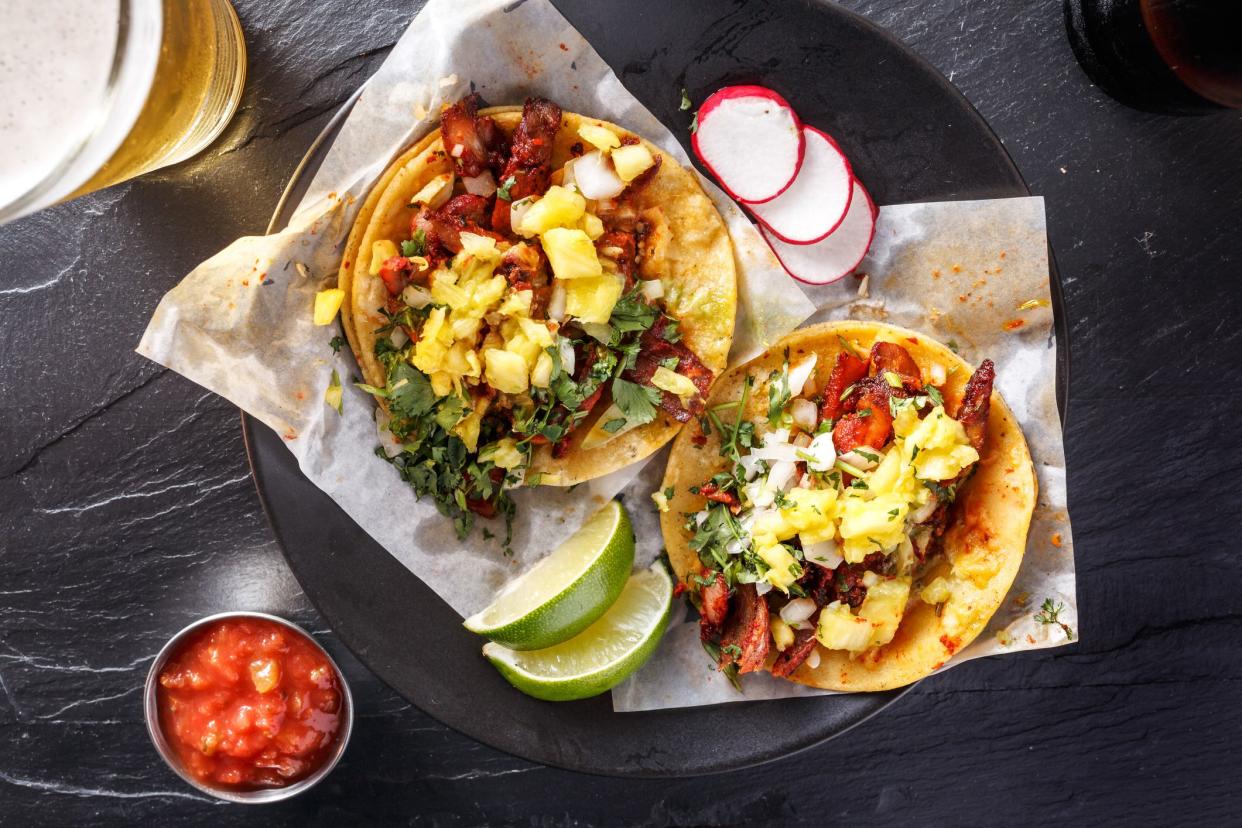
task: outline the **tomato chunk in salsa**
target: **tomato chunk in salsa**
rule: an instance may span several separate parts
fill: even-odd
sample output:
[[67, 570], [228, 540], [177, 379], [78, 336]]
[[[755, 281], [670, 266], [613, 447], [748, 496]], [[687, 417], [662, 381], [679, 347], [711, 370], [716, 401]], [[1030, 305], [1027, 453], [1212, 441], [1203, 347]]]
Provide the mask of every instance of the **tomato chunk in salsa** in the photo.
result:
[[233, 618], [220, 620], [195, 633], [172, 656], [160, 674], [157, 695], [161, 730], [190, 775], [209, 786], [245, 790], [282, 787], [310, 775], [328, 759], [341, 725], [343, 700], [333, 667], [316, 645], [291, 628], [263, 619]]

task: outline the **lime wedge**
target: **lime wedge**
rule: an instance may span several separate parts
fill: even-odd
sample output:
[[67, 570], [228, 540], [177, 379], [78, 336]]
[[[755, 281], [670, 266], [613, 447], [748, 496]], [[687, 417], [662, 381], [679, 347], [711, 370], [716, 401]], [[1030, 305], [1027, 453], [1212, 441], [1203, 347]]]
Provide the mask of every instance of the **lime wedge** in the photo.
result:
[[550, 648], [530, 651], [516, 651], [492, 642], [484, 646], [483, 653], [513, 686], [530, 696], [549, 701], [561, 701], [587, 698], [604, 692], [621, 682], [644, 664], [655, 650], [668, 624], [672, 602], [673, 583], [665, 567], [659, 561], [649, 569], [632, 575], [617, 600], [604, 615], [574, 638]]
[[633, 566], [635, 543], [631, 523], [623, 506], [618, 501], [611, 501], [591, 517], [571, 536], [546, 557], [504, 587], [491, 605], [464, 621], [465, 628], [513, 649], [527, 650], [549, 647], [572, 638], [605, 613], [621, 592]]

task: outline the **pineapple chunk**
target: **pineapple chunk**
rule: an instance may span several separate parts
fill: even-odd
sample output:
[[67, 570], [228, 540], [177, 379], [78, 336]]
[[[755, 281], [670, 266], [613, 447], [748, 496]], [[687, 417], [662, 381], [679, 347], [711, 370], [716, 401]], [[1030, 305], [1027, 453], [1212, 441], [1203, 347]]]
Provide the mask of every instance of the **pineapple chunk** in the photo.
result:
[[763, 577], [773, 586], [787, 593], [790, 585], [799, 577], [793, 572], [797, 565], [797, 561], [785, 546], [780, 544], [773, 544], [758, 548], [756, 552], [770, 567]]
[[415, 367], [430, 375], [440, 369], [453, 342], [452, 331], [445, 323], [445, 308], [436, 308], [431, 311], [423, 326], [411, 360]]
[[318, 326], [325, 326], [332, 323], [343, 303], [345, 295], [344, 290], [337, 288], [333, 288], [317, 292], [315, 297], [313, 315], [313, 323]]
[[[922, 420], [899, 416], [894, 423], [896, 435], [903, 440], [902, 447], [903, 457], [913, 467], [916, 477], [926, 480], [946, 480], [954, 478], [964, 469], [979, 459], [977, 451], [972, 447], [961, 423], [948, 416], [942, 406], [937, 406]], [[915, 457], [915, 446], [918, 450]]]
[[598, 217], [590, 213], [585, 213], [579, 223], [579, 229], [582, 229], [592, 241], [596, 240], [602, 236], [605, 229], [602, 220]]
[[603, 271], [595, 247], [588, 235], [583, 230], [563, 228], [551, 228], [541, 236], [542, 245], [556, 278], [566, 280], [601, 276]]
[[452, 375], [444, 371], [436, 371], [430, 375], [430, 382], [433, 392], [439, 397], [447, 396], [455, 391], [454, 384]]
[[942, 576], [938, 576], [929, 583], [924, 586], [920, 592], [920, 596], [921, 600], [930, 605], [935, 605], [947, 602], [951, 597], [951, 588], [948, 580]]
[[521, 290], [510, 294], [496, 311], [503, 316], [518, 317], [529, 317], [533, 296], [533, 290]]
[[859, 617], [864, 619], [871, 625], [872, 631], [869, 643], [872, 647], [881, 646], [890, 642], [896, 633], [902, 619], [909, 596], [911, 584], [905, 577], [882, 581], [869, 588], [863, 603], [859, 610]]
[[492, 461], [497, 467], [509, 470], [519, 468], [525, 464], [525, 458], [522, 452], [518, 449], [516, 440], [511, 437], [506, 437], [484, 446], [479, 453], [479, 460], [484, 461]]
[[845, 650], [856, 653], [867, 649], [873, 629], [867, 620], [851, 614], [849, 606], [835, 600], [821, 610], [815, 638], [825, 647], [832, 650]]
[[533, 387], [542, 388], [548, 388], [550, 385], [554, 364], [551, 356], [545, 351], [540, 353], [536, 360], [535, 364], [531, 371], [530, 379], [530, 383]]
[[841, 555], [850, 563], [860, 562], [869, 552], [893, 550], [905, 537], [904, 523], [909, 504], [900, 496], [893, 494], [881, 494], [870, 500], [852, 497], [844, 499], [839, 530], [844, 542]]
[[554, 185], [540, 198], [523, 211], [513, 229], [518, 233], [526, 237], [541, 235], [553, 228], [573, 226], [585, 214], [586, 200], [580, 193], [562, 186]]
[[793, 644], [795, 636], [793, 629], [776, 614], [769, 615], [769, 630], [772, 636], [775, 646], [778, 651], [783, 651], [788, 647]]
[[467, 449], [472, 452], [476, 450], [479, 436], [483, 412], [477, 410], [460, 420], [452, 429], [452, 433], [459, 437], [465, 444]]
[[836, 528], [833, 520], [836, 514], [837, 493], [835, 489], [809, 489], [795, 488], [786, 494], [789, 505], [782, 508], [780, 514], [790, 529], [800, 535], [804, 544], [811, 543], [833, 538]]
[[565, 282], [566, 290], [566, 313], [585, 323], [606, 324], [611, 316], [612, 310], [621, 296], [624, 285], [624, 278], [619, 274], [606, 274], [592, 278], [575, 279]]
[[452, 193], [455, 176], [451, 172], [436, 176], [432, 179], [414, 195], [410, 202], [410, 206], [424, 204], [435, 210], [447, 202]]
[[485, 369], [488, 383], [500, 392], [515, 394], [524, 393], [528, 388], [528, 370], [526, 361], [521, 355], [498, 349], [489, 349], [484, 354]]
[[620, 146], [620, 139], [613, 131], [602, 126], [591, 124], [585, 124], [578, 129], [578, 135], [601, 151], [606, 153], [610, 149]]
[[688, 378], [662, 366], [658, 366], [651, 378], [652, 385], [662, 390], [675, 394], [683, 399], [695, 396], [698, 392], [698, 387]]
[[387, 259], [401, 255], [395, 243], [389, 240], [381, 240], [373, 243], [372, 248], [372, 255], [369, 270], [369, 275], [378, 275], [384, 263]]
[[643, 144], [637, 144], [617, 148], [610, 154], [618, 176], [622, 181], [628, 183], [648, 169], [654, 164], [654, 158], [649, 150]]

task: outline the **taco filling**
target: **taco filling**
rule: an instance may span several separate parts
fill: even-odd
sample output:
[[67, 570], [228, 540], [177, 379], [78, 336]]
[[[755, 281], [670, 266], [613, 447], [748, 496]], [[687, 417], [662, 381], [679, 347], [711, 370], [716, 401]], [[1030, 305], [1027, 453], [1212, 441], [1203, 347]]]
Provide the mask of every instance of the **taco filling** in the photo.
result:
[[472, 95], [444, 109], [440, 118], [442, 148], [435, 151], [442, 169], [408, 199], [408, 231], [400, 238], [378, 238], [357, 255], [369, 257], [369, 275], [382, 281], [387, 300], [373, 346], [386, 382], [363, 387], [385, 403], [388, 429], [402, 449], [390, 459], [420, 496], [431, 495], [464, 537], [476, 515], [512, 517], [513, 505], [505, 490], [518, 484], [561, 483], [556, 472], [527, 474], [537, 451], [561, 459], [574, 445], [590, 449], [655, 420], [661, 411], [680, 424], [700, 415], [714, 373], [683, 340], [678, 316], [666, 303], [667, 222], [660, 206], [648, 206], [642, 197], [664, 160], [632, 135], [594, 123], [578, 125], [570, 159], [554, 170], [553, 149], [568, 123], [556, 103], [538, 98], [527, 99], [516, 126], [507, 132], [492, 117], [478, 114], [479, 97]]
[[838, 353], [823, 388], [815, 388], [816, 353], [803, 354], [792, 366], [786, 349], [782, 367], [767, 378], [767, 399], [758, 401], [765, 416], [749, 419], [743, 413], [755, 409], [753, 378], [747, 376], [740, 400], [708, 408], [704, 432], [717, 432], [726, 468], [689, 489], [703, 499], [703, 509], [685, 515], [684, 530], [702, 568], [687, 578], [691, 599], [700, 612], [701, 639], [720, 670], [734, 676], [762, 669], [786, 678], [806, 663], [817, 668], [822, 648], [857, 656], [892, 641], [912, 596], [939, 610], [949, 596], [945, 578], [928, 576], [954, 514], [953, 503], [984, 451], [994, 375], [992, 362], [984, 361], [966, 384], [959, 404], [948, 412], [939, 388], [925, 379], [906, 348], [891, 342], [876, 342], [868, 355], [846, 348]]

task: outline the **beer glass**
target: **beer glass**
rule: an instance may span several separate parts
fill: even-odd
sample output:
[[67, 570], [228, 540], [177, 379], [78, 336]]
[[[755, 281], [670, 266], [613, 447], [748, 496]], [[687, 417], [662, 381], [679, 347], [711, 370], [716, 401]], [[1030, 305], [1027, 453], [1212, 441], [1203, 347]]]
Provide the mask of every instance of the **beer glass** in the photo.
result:
[[1093, 81], [1112, 97], [1130, 106], [1147, 111], [1178, 114], [1195, 114], [1242, 108], [1242, 0], [1065, 0], [1064, 8], [1071, 44], [1081, 65]]
[[192, 157], [218, 136], [235, 112], [245, 79], [246, 51], [238, 18], [228, 0], [4, 0], [0, 20], [0, 223]]

